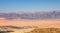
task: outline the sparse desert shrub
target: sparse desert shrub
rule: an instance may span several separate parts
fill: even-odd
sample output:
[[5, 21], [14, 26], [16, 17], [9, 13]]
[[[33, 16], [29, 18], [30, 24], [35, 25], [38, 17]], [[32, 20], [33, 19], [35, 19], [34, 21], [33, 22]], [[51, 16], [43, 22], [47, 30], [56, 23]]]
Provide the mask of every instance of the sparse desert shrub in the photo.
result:
[[60, 33], [60, 28], [37, 28], [39, 29], [35, 29], [29, 32], [25, 32], [28, 33]]

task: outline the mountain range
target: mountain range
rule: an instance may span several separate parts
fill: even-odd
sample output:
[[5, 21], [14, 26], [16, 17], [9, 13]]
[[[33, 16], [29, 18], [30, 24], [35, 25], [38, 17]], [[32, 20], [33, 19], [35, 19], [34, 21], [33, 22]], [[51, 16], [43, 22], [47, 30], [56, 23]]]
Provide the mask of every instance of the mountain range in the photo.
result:
[[22, 19], [60, 19], [60, 11], [51, 11], [47, 12], [40, 12], [28, 13], [29, 12], [21, 13], [0, 13], [0, 17], [2, 17], [6, 19], [10, 19], [8, 20], [13, 19], [19, 18]]

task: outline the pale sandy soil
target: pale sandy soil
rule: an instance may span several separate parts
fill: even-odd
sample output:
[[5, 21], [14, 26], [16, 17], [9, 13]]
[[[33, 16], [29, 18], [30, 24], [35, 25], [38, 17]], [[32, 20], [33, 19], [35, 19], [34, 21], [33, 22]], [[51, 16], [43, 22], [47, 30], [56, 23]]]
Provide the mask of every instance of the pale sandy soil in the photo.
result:
[[3, 18], [0, 18], [0, 26], [12, 25], [15, 26], [23, 26], [28, 25], [33, 26], [46, 27], [60, 27], [60, 20], [20, 20], [22, 19], [18, 20], [20, 19], [11, 20], [7, 20]]
[[[22, 20], [23, 19], [7, 20], [3, 18], [0, 18], [0, 26], [8, 26], [8, 25], [12, 25], [12, 26], [39, 26], [40, 28], [60, 28], [60, 20]], [[24, 30], [17, 30], [17, 29], [13, 29], [11, 28], [12, 30], [16, 32], [12, 32], [12, 33], [20, 33], [20, 32], [23, 33], [23, 31], [30, 31], [31, 29], [28, 29], [26, 30], [25, 28]], [[10, 28], [9, 29], [10, 29]]]
[[32, 29], [28, 29], [16, 30], [12, 30], [15, 31], [10, 33], [22, 33], [29, 32], [35, 28], [30, 28]]
[[9, 30], [15, 31], [10, 33], [23, 33], [32, 31], [32, 30], [36, 28], [32, 28], [24, 29], [18, 29], [10, 28], [6, 28]]

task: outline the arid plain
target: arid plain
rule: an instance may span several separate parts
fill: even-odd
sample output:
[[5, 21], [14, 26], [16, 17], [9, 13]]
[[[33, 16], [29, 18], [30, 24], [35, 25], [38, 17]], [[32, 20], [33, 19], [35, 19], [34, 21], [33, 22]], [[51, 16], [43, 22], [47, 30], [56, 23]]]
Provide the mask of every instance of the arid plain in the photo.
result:
[[[8, 20], [4, 18], [0, 18], [0, 26], [38, 26], [40, 28], [60, 28], [60, 20], [59, 19], [57, 20], [58, 19], [53, 19], [41, 20], [33, 20], [21, 19], [17, 18], [19, 19], [9, 20]], [[15, 31], [10, 33], [22, 33], [30, 31], [31, 31], [35, 28], [33, 28], [29, 29], [31, 28], [27, 29], [21, 29], [23, 30], [19, 29], [21, 30], [12, 28], [7, 28], [8, 30], [12, 30]]]
[[53, 19], [41, 20], [32, 20], [20, 19], [8, 20], [4, 18], [0, 18], [0, 26], [6, 26], [10, 25], [15, 26], [39, 26], [41, 28], [50, 27], [48, 28], [53, 27], [51, 28], [55, 27], [53, 28], [58, 27], [59, 29], [60, 25], [60, 20], [58, 19]]

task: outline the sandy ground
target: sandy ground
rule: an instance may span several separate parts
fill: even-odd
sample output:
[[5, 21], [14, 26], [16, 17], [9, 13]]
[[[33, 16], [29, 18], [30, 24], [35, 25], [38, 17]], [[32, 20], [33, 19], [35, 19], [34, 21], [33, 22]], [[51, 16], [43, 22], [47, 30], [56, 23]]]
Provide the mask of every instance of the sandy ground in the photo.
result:
[[[25, 20], [19, 19], [9, 20], [3, 19], [5, 18], [0, 18], [0, 26], [6, 26], [10, 25], [15, 26], [39, 26], [41, 28], [60, 28], [60, 20]], [[10, 32], [13, 33], [20, 33], [21, 32], [22, 33], [27, 31], [31, 31], [33, 29], [27, 29], [19, 30], [10, 28], [8, 29], [12, 30], [16, 32]]]
[[46, 27], [58, 27], [59, 29], [60, 25], [60, 20], [25, 20], [19, 19], [11, 20], [7, 20], [3, 18], [0, 18], [0, 26], [5, 26], [9, 25], [18, 26], [23, 26], [28, 25], [33, 26]]
[[6, 28], [9, 30], [15, 31], [10, 33], [23, 33], [32, 31], [32, 30], [36, 28], [32, 28], [24, 29], [18, 29], [10, 28]]
[[29, 31], [33, 30], [33, 28], [29, 29], [25, 29], [19, 30], [13, 30], [16, 32], [10, 32], [13, 33], [20, 33], [31, 32]]

